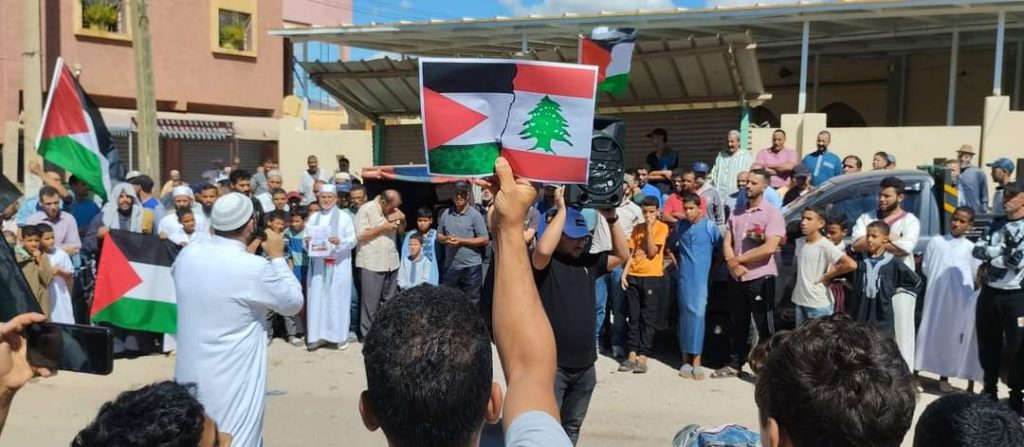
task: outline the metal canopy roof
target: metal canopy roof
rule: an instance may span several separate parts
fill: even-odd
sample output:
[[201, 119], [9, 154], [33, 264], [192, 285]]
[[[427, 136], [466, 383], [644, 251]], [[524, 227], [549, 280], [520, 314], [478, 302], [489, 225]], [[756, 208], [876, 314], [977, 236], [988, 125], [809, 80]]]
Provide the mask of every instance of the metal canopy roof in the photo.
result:
[[[628, 92], [618, 98], [603, 94], [598, 98], [598, 113], [610, 113], [674, 110], [698, 108], [734, 107], [744, 100], [755, 106], [770, 97], [764, 90], [752, 44], [748, 35], [740, 35], [694, 38], [671, 41], [639, 41], [634, 53]], [[414, 59], [395, 60], [384, 58], [366, 61], [325, 63], [313, 62], [303, 64], [313, 81], [359, 113], [371, 118], [383, 115], [414, 115], [419, 113], [418, 61]], [[578, 54], [555, 49], [528, 52], [516, 58], [560, 62], [575, 62]]]
[[638, 28], [642, 40], [678, 40], [696, 37], [750, 33], [757, 42], [760, 58], [798, 57], [803, 21], [811, 21], [810, 42], [817, 54], [853, 51], [870, 52], [875, 44], [886, 45], [885, 52], [934, 45], [936, 35], [949, 34], [955, 25], [962, 33], [982, 32], [986, 34], [995, 29], [997, 12], [1006, 12], [1007, 30], [1024, 28], [1024, 0], [944, 0], [876, 1], [847, 0], [838, 2], [756, 6], [747, 8], [721, 8], [696, 10], [638, 11], [621, 13], [571, 14], [509, 18], [439, 20], [358, 25], [298, 27], [271, 31], [272, 35], [280, 35], [296, 41], [312, 40], [415, 56], [504, 57], [529, 50], [575, 51], [577, 35], [598, 26]]
[[[440, 20], [379, 24], [289, 28], [270, 32], [296, 41], [313, 40], [412, 56], [527, 58], [552, 61], [575, 61], [579, 34], [587, 34], [594, 26], [635, 27], [641, 34], [633, 61], [630, 92], [622, 98], [600, 97], [599, 112], [603, 113], [735, 106], [744, 99], [753, 105], [770, 97], [762, 86], [756, 61], [799, 59], [803, 23], [810, 22], [809, 42], [814, 55], [842, 57], [948, 50], [953, 29], [959, 30], [962, 48], [990, 45], [995, 39], [997, 13], [1005, 13], [1008, 41], [1021, 41], [1020, 29], [1024, 28], [1024, 0], [948, 0], [870, 1], [847, 0], [827, 3], [803, 3], [722, 9], [647, 11], [510, 18]], [[313, 62], [304, 64], [312, 79], [360, 114], [370, 117], [391, 114], [415, 114], [418, 108], [415, 60], [380, 59], [362, 62]]]

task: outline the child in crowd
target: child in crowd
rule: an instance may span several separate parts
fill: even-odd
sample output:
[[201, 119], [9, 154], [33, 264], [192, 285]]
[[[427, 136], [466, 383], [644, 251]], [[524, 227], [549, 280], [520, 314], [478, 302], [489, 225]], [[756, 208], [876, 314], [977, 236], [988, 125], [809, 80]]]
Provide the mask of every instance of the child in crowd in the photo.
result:
[[21, 226], [21, 244], [15, 248], [15, 254], [16, 262], [21, 270], [33, 294], [43, 313], [49, 317], [50, 313], [48, 287], [54, 276], [47, 254], [41, 250], [41, 230], [35, 225]]
[[40, 251], [47, 255], [53, 275], [47, 287], [47, 291], [49, 307], [49, 318], [51, 322], [70, 324], [75, 324], [70, 291], [73, 286], [73, 276], [74, 268], [70, 257], [65, 251], [56, 248], [53, 228], [49, 224], [42, 223], [35, 226], [40, 230]]
[[[825, 234], [826, 238], [839, 249], [845, 253], [847, 252], [847, 247], [844, 239], [848, 233], [848, 224], [846, 216], [841, 213], [832, 213], [826, 217]], [[849, 275], [843, 275], [833, 279], [829, 287], [829, 291], [832, 297], [834, 305], [833, 313], [846, 313], [845, 298], [850, 287]]]
[[308, 216], [307, 209], [299, 205], [292, 208], [289, 218], [289, 228], [285, 230], [284, 235], [286, 243], [286, 257], [289, 267], [302, 285], [304, 297], [306, 290], [306, 283], [308, 272], [308, 257], [305, 246], [305, 230], [306, 220]]
[[408, 289], [421, 284], [426, 284], [437, 285], [436, 281], [432, 283], [430, 277], [432, 270], [435, 270], [430, 259], [423, 254], [424, 238], [419, 234], [412, 234], [407, 239], [407, 245], [405, 248], [408, 252], [408, 256], [403, 256], [401, 260], [398, 275], [398, 286], [400, 290]]
[[718, 252], [722, 237], [715, 223], [705, 216], [701, 209], [701, 198], [692, 192], [686, 191], [681, 196], [683, 219], [678, 221], [675, 228], [673, 247], [678, 254], [679, 264], [678, 289], [678, 300], [679, 316], [677, 330], [680, 348], [683, 358], [683, 364], [679, 371], [680, 377], [701, 380], [705, 379], [705, 373], [701, 365], [701, 358], [705, 329], [705, 315], [707, 304], [709, 276], [713, 255]]
[[411, 254], [409, 246], [412, 236], [419, 235], [421, 238], [422, 255], [430, 261], [429, 283], [435, 285], [439, 284], [439, 265], [441, 264], [438, 259], [444, 252], [440, 242], [437, 237], [437, 230], [432, 228], [434, 220], [433, 217], [433, 211], [428, 205], [417, 209], [416, 224], [416, 229], [407, 232], [404, 238], [401, 248], [401, 259], [407, 259]]
[[825, 238], [822, 233], [826, 225], [825, 212], [822, 208], [812, 206], [803, 211], [800, 227], [803, 237], [796, 239], [797, 276], [792, 298], [796, 313], [796, 324], [800, 326], [806, 319], [823, 317], [833, 314], [834, 304], [828, 288], [834, 278], [855, 270], [857, 266], [856, 262], [830, 240]]
[[313, 201], [308, 205], [307, 210], [308, 210], [307, 214], [310, 215], [319, 212], [321, 209], [320, 205], [318, 201]]
[[[268, 318], [272, 322], [280, 319], [283, 323], [285, 337], [288, 343], [294, 346], [299, 347], [305, 346], [302, 338], [305, 332], [304, 319], [298, 316], [283, 316], [271, 311]], [[291, 243], [286, 233], [286, 221], [291, 220], [283, 210], [274, 210], [266, 215], [266, 224], [267, 230], [282, 235], [286, 240], [286, 253], [290, 254], [289, 247]], [[268, 332], [272, 340], [273, 330]], [[288, 262], [291, 266], [291, 260], [289, 256]]]
[[274, 210], [282, 211], [287, 213], [289, 210], [289, 206], [288, 202], [287, 193], [284, 189], [276, 188], [270, 192], [273, 206], [274, 206]]
[[938, 389], [945, 394], [955, 390], [948, 382], [948, 377], [957, 377], [971, 381], [984, 379], [978, 356], [975, 317], [978, 294], [975, 290], [975, 278], [980, 262], [971, 255], [975, 244], [965, 236], [973, 226], [975, 215], [974, 208], [963, 206], [956, 209], [950, 221], [950, 234], [931, 238], [924, 254], [921, 269], [927, 280], [928, 286], [925, 291], [924, 304], [915, 353], [915, 370], [926, 371], [940, 375]]
[[207, 232], [196, 232], [196, 219], [193, 208], [183, 208], [182, 207], [175, 210], [178, 221], [182, 228], [180, 232], [174, 232], [170, 235], [168, 235], [168, 239], [177, 244], [183, 246], [201, 239], [209, 235]]
[[847, 303], [849, 312], [856, 320], [873, 324], [883, 332], [895, 337], [895, 323], [892, 298], [899, 288], [908, 291], [917, 291], [920, 285], [920, 280], [917, 274], [909, 269], [902, 261], [895, 260], [893, 254], [886, 252], [886, 246], [890, 241], [890, 226], [882, 221], [874, 221], [867, 226], [866, 241], [869, 255], [859, 262], [856, 270], [854, 291], [848, 298]]
[[647, 196], [640, 203], [646, 223], [635, 227], [629, 240], [631, 259], [626, 264], [620, 284], [625, 291], [628, 304], [628, 341], [629, 357], [619, 368], [619, 372], [647, 373], [647, 358], [651, 350], [655, 333], [655, 320], [657, 316], [659, 298], [663, 292], [662, 279], [664, 272], [665, 247], [669, 231], [668, 225], [658, 219], [658, 198], [654, 196]]

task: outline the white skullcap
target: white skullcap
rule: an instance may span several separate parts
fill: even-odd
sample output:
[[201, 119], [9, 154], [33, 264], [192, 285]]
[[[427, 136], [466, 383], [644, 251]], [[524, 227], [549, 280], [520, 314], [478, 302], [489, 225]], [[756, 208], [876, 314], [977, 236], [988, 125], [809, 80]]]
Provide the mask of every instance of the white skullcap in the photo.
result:
[[351, 180], [351, 176], [347, 173], [343, 172], [339, 172], [334, 175], [335, 182], [346, 182]]
[[194, 197], [192, 189], [190, 187], [182, 185], [183, 186], [178, 186], [173, 188], [172, 193], [172, 197], [185, 196], [192, 198]]
[[141, 172], [137, 170], [130, 170], [125, 176], [125, 180], [129, 180], [135, 177], [141, 176]]
[[267, 172], [266, 176], [268, 179], [271, 178], [284, 178], [279, 170], [271, 170]]
[[222, 173], [220, 174], [218, 174], [215, 179], [215, 183], [218, 183], [222, 181], [229, 180], [229, 177], [226, 175]]
[[253, 217], [254, 207], [251, 199], [237, 192], [232, 192], [218, 198], [214, 203], [211, 214], [212, 228], [219, 231], [232, 231], [240, 228], [244, 225]]
[[337, 190], [334, 184], [326, 183], [320, 188], [319, 193], [324, 193], [337, 194]]

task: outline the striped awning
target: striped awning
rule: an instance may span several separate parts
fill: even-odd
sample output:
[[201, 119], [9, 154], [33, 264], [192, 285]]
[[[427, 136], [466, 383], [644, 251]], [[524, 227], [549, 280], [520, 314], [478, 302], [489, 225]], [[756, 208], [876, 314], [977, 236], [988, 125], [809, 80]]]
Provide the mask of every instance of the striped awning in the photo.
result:
[[[235, 138], [235, 130], [232, 122], [224, 121], [196, 120], [189, 119], [157, 118], [158, 136], [165, 138], [188, 140], [223, 140]], [[133, 133], [137, 133], [138, 129], [136, 118], [132, 117], [130, 127], [109, 127], [110, 134], [116, 136], [126, 136]]]

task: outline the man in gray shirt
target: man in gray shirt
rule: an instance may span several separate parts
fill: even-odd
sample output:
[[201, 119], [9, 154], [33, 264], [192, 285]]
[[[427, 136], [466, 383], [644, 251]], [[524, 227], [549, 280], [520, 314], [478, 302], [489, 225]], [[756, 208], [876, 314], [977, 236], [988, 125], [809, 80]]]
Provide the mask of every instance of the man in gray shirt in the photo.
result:
[[978, 214], [988, 213], [988, 188], [987, 177], [982, 169], [971, 164], [971, 162], [975, 154], [973, 148], [969, 145], [964, 144], [957, 152], [958, 159], [960, 162], [960, 174], [958, 178], [959, 201], [959, 205], [971, 207]]
[[483, 251], [489, 240], [489, 233], [483, 217], [474, 207], [469, 206], [470, 186], [467, 182], [459, 182], [454, 186], [453, 207], [444, 210], [439, 218], [438, 240], [446, 245], [445, 256], [445, 264], [442, 270], [442, 284], [459, 289], [466, 293], [471, 303], [475, 305], [479, 303], [481, 286], [483, 278], [482, 271]]

